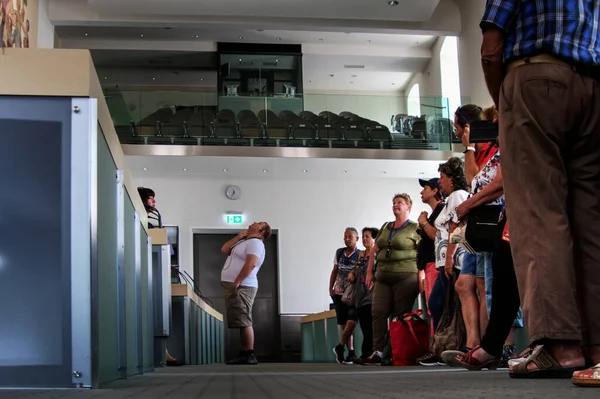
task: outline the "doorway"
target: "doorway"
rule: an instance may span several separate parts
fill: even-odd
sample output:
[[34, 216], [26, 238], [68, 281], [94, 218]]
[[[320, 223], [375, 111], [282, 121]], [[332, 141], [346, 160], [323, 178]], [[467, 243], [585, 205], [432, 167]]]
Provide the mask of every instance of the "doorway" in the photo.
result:
[[[253, 321], [255, 333], [255, 354], [260, 362], [281, 362], [280, 327], [278, 293], [278, 258], [277, 235], [274, 231], [272, 236], [265, 243], [266, 254], [264, 262], [258, 274], [259, 286], [253, 308]], [[236, 234], [226, 233], [195, 233], [193, 238], [194, 258], [194, 281], [204, 296], [211, 301], [214, 308], [225, 316], [225, 302], [222, 295], [220, 280], [222, 268], [227, 256], [221, 253], [220, 249], [225, 242], [233, 238]], [[225, 328], [225, 354], [227, 359], [236, 357], [241, 349], [240, 345], [239, 330]]]

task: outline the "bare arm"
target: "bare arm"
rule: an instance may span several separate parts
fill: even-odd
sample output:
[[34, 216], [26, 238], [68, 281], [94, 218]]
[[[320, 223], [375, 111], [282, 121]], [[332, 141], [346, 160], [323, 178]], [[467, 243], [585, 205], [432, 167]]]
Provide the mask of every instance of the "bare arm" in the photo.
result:
[[465, 151], [465, 165], [464, 167], [466, 180], [468, 185], [470, 186], [472, 181], [476, 175], [480, 172], [480, 168], [478, 166], [476, 162], [475, 153], [474, 151]]
[[231, 250], [236, 243], [243, 239], [248, 235], [248, 231], [242, 231], [235, 237], [228, 241], [222, 246], [221, 251], [224, 255], [229, 255]]
[[375, 255], [379, 249], [378, 248], [377, 244], [374, 244], [371, 248], [369, 254], [368, 252], [369, 260], [367, 270], [367, 274], [371, 274], [372, 275], [374, 267], [375, 259]]
[[248, 254], [244, 265], [241, 270], [234, 282], [234, 286], [239, 286], [243, 280], [247, 278], [256, 266], [259, 260], [258, 256], [252, 254]]
[[500, 90], [503, 78], [503, 55], [505, 47], [505, 32], [498, 28], [490, 26], [486, 28], [483, 34], [483, 38], [481, 50], [481, 61], [485, 79], [488, 90], [497, 108], [499, 104]]
[[[456, 250], [458, 244], [453, 244], [448, 240], [446, 255], [445, 266], [445, 273], [448, 278], [452, 276], [454, 265], [454, 257]], [[456, 223], [452, 222], [449, 229], [449, 238], [458, 225]]]
[[335, 281], [337, 277], [338, 271], [338, 267], [335, 263], [334, 265], [330, 276], [329, 287], [330, 295], [333, 296], [334, 294], [334, 287]]
[[503, 183], [501, 171], [498, 167], [496, 176], [489, 184], [482, 188], [479, 192], [460, 204], [457, 208], [457, 215], [461, 220], [473, 209], [481, 205], [486, 204], [499, 198], [503, 195]]

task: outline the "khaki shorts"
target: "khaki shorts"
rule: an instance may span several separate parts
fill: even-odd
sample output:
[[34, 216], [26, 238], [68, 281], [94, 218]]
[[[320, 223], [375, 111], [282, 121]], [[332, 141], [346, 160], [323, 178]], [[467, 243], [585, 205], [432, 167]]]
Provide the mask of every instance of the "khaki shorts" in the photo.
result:
[[221, 282], [222, 287], [225, 300], [226, 312], [226, 316], [228, 328], [252, 327], [252, 308], [257, 291], [257, 287], [249, 287], [241, 286], [236, 290], [231, 282]]

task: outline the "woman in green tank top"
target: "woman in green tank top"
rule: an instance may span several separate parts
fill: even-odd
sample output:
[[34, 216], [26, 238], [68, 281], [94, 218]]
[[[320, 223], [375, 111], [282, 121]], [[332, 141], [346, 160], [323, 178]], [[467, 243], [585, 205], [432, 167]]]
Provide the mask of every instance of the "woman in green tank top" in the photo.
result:
[[[372, 306], [373, 330], [373, 354], [360, 363], [373, 364], [381, 363], [382, 354], [385, 344], [385, 338], [388, 328], [388, 318], [395, 316], [402, 316], [412, 310], [415, 301], [419, 293], [419, 283], [416, 259], [417, 251], [417, 245], [421, 237], [417, 232], [418, 224], [408, 219], [412, 208], [412, 200], [408, 194], [398, 194], [394, 196], [392, 210], [396, 220], [383, 225], [375, 240], [375, 244], [370, 250], [370, 256], [366, 280], [367, 288], [373, 289]], [[377, 256], [377, 272], [373, 273], [374, 256]]]

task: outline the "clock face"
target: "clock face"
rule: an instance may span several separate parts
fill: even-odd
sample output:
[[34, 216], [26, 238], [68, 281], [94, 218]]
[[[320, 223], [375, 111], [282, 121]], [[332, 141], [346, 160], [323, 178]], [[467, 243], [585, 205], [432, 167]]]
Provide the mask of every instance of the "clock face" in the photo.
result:
[[242, 195], [242, 191], [240, 187], [233, 185], [227, 187], [226, 191], [226, 195], [228, 199], [232, 200], [236, 200], [240, 199]]

